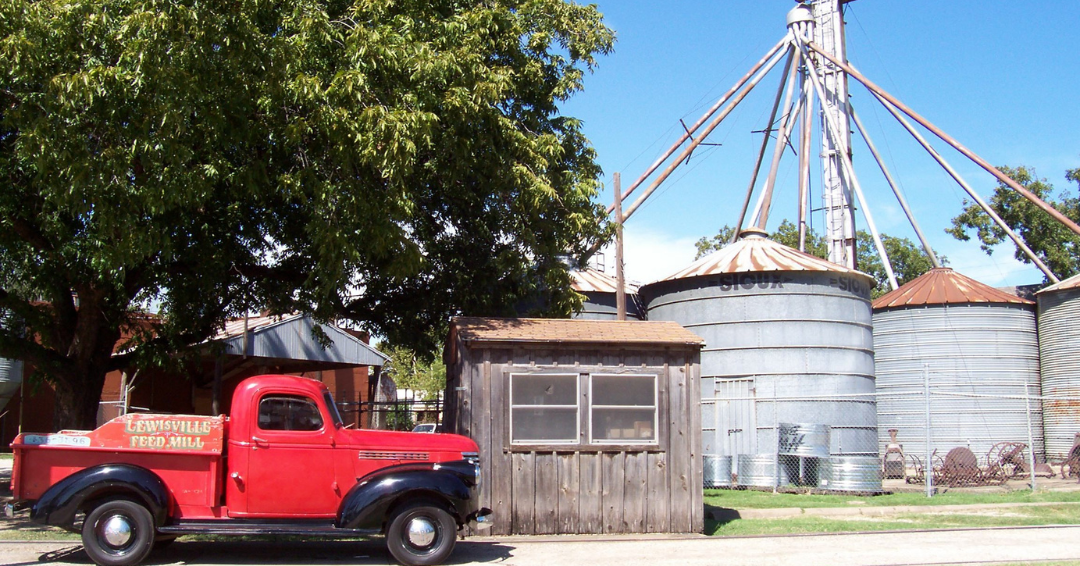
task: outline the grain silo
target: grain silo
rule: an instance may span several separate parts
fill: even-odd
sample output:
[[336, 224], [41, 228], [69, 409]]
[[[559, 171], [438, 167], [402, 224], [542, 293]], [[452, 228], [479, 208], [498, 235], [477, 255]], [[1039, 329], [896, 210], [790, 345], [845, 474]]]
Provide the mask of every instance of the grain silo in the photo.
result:
[[746, 229], [739, 241], [699, 260], [675, 275], [642, 287], [640, 292], [650, 320], [676, 321], [707, 341], [701, 357], [703, 412], [703, 453], [721, 455], [776, 454], [780, 423], [812, 423], [831, 426], [829, 453], [877, 456], [877, 441], [870, 294], [873, 281], [868, 275], [826, 261], [766, 239], [763, 231]]
[[1068, 456], [1076, 434], [1080, 432], [1080, 274], [1042, 290], [1036, 294], [1038, 304], [1039, 350], [1041, 358], [1043, 413], [1047, 459], [1052, 461], [1063, 460]]
[[[588, 268], [570, 271], [572, 289], [586, 296], [582, 311], [572, 316], [576, 319], [603, 320], [617, 320], [616, 292], [618, 287], [616, 278], [594, 269]], [[642, 320], [637, 298], [637, 288], [633, 285], [627, 283], [623, 285], [626, 293], [626, 300], [627, 320]]]
[[21, 361], [12, 359], [0, 358], [0, 413], [2, 413], [10, 399], [18, 392], [23, 378], [23, 365]]
[[948, 268], [936, 268], [874, 301], [873, 323], [878, 397], [879, 440], [882, 446], [890, 442], [886, 431], [894, 428], [906, 454], [924, 458], [926, 433], [924, 386], [928, 376], [931, 390], [931, 444], [941, 456], [954, 447], [967, 447], [982, 459], [996, 442], [1028, 442], [1029, 406], [1036, 455], [1042, 455], [1041, 417], [1038, 404], [1023, 397], [1039, 393], [1039, 358], [1034, 303], [975, 281]]

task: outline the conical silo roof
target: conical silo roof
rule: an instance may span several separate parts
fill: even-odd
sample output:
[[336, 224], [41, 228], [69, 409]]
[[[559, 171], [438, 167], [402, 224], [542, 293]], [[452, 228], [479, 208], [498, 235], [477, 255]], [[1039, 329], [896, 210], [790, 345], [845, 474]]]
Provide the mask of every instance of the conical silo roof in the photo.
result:
[[[617, 279], [598, 270], [588, 268], [586, 269], [578, 269], [570, 271], [572, 289], [581, 293], [599, 292], [600, 293], [616, 293], [617, 289]], [[637, 293], [637, 287], [629, 283], [624, 283], [624, 288], [626, 293], [631, 294]]]
[[694, 277], [718, 274], [750, 273], [784, 271], [790, 272], [809, 271], [843, 273], [861, 276], [872, 281], [869, 275], [797, 250], [766, 238], [764, 232], [753, 230], [745, 230], [738, 241], [697, 260], [689, 266], [659, 281], [670, 281]]
[[984, 303], [1033, 305], [1033, 302], [991, 287], [959, 273], [950, 268], [933, 268], [923, 275], [888, 293], [873, 301], [874, 310], [892, 308], [933, 305]]
[[1080, 274], [1077, 275], [1064, 280], [1040, 290], [1035, 294], [1040, 294], [1055, 291], [1080, 288]]

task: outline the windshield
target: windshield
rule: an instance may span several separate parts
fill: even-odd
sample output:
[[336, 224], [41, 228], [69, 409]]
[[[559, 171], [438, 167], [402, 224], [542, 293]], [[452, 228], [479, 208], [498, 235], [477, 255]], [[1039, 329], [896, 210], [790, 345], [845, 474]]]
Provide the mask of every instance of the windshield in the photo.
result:
[[324, 392], [324, 400], [330, 414], [331, 418], [334, 423], [335, 427], [341, 427], [343, 424], [343, 420], [338, 410], [337, 406], [329, 392]]

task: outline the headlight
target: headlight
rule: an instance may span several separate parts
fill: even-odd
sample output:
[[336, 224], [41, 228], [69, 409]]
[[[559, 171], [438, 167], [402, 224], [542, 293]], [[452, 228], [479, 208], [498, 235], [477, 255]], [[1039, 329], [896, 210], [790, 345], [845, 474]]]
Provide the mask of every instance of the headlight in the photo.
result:
[[475, 485], [479, 487], [481, 483], [481, 470], [479, 456], [478, 452], [462, 452], [462, 459], [467, 461], [473, 464]]

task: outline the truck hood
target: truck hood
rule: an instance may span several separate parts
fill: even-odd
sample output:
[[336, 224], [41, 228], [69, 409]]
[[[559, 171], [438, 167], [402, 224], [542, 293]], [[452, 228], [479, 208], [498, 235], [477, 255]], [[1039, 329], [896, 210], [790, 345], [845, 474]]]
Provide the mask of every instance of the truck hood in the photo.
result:
[[464, 436], [453, 434], [431, 433], [419, 433], [362, 429], [338, 429], [337, 434], [337, 439], [339, 446], [348, 448], [411, 451], [423, 450], [429, 452], [478, 452], [478, 446], [474, 441]]

